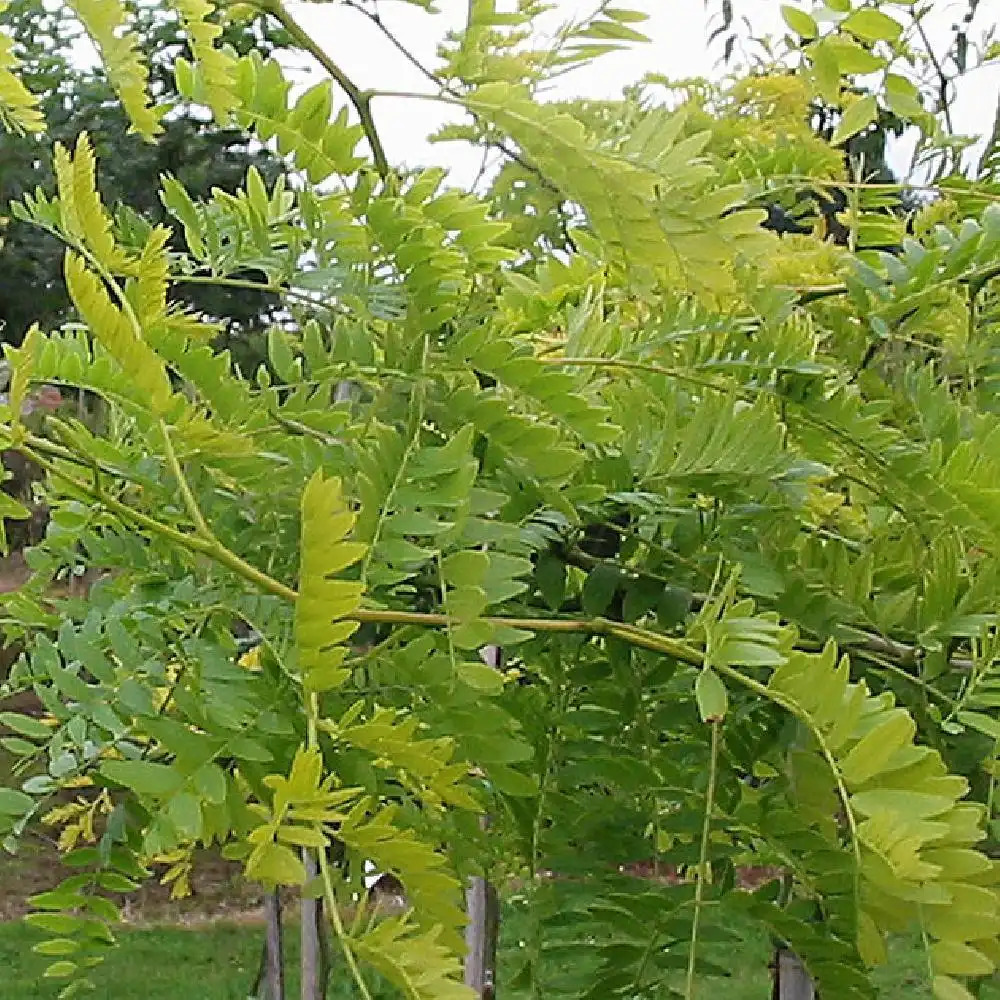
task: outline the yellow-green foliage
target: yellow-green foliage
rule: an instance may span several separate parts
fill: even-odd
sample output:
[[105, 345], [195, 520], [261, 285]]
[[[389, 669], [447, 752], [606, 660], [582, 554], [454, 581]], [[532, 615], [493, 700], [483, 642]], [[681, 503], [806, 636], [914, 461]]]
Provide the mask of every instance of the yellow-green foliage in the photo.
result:
[[[198, 77], [201, 88], [199, 98], [211, 108], [217, 124], [224, 125], [228, 123], [231, 113], [238, 102], [234, 93], [236, 58], [216, 45], [216, 41], [222, 33], [221, 25], [210, 19], [216, 12], [215, 5], [205, 0], [170, 0], [179, 16], [198, 70]], [[183, 74], [185, 68], [190, 73], [189, 65], [178, 60], [176, 72]]]
[[110, 81], [132, 124], [132, 130], [151, 141], [162, 131], [160, 110], [154, 107], [148, 88], [149, 75], [147, 66], [140, 54], [139, 39], [128, 28], [128, 19], [125, 7], [119, 0], [68, 0], [99, 51]]
[[[863, 958], [874, 963], [885, 960], [884, 932], [917, 926], [933, 940], [929, 955], [939, 995], [948, 987], [939, 980], [955, 975], [981, 975], [991, 972], [998, 957], [997, 936], [1000, 931], [1000, 900], [994, 888], [996, 864], [975, 846], [983, 839], [983, 807], [964, 800], [970, 790], [966, 779], [949, 774], [937, 751], [914, 744], [915, 721], [888, 693], [872, 697], [864, 683], [851, 683], [849, 661], [830, 644], [820, 656], [796, 654], [774, 672], [768, 684], [809, 720], [815, 741], [814, 752], [823, 757], [830, 770], [802, 769], [794, 780], [803, 800], [823, 800], [807, 783], [819, 781], [829, 791], [839, 791], [856, 865], [854, 876], [860, 909], [858, 945]], [[810, 813], [809, 820], [830, 828], [830, 817]]]
[[[38, 109], [38, 99], [24, 85], [16, 73], [19, 63], [12, 51], [11, 39], [4, 33], [0, 31], [0, 120], [7, 130], [17, 132], [41, 132], [45, 126], [45, 118]], [[7, 4], [0, 4], [0, 16], [7, 8]]]
[[770, 241], [759, 231], [760, 213], [741, 209], [746, 193], [742, 187], [712, 187], [715, 170], [702, 155], [711, 137], [708, 131], [683, 138], [684, 115], [651, 112], [618, 150], [606, 150], [570, 113], [536, 103], [525, 88], [490, 83], [474, 90], [464, 103], [513, 138], [532, 163], [550, 179], [565, 199], [583, 205], [593, 228], [613, 254], [638, 273], [713, 291], [731, 285], [731, 276], [726, 270], [704, 267], [710, 261], [755, 258], [766, 251]]
[[[995, 867], [980, 846], [997, 800], [1000, 420], [996, 414], [1000, 215], [983, 183], [919, 214], [914, 239], [905, 239], [894, 189], [850, 190], [845, 248], [828, 242], [822, 228], [784, 239], [760, 228], [763, 213], [844, 178], [843, 153], [809, 128], [825, 48], [810, 48], [807, 67], [675, 89], [661, 102], [651, 80], [615, 101], [540, 103], [532, 88], [562, 69], [637, 39], [641, 14], [613, 7], [559, 30], [559, 53], [527, 49], [537, 5], [475, 3], [447, 58], [445, 99], [473, 117], [446, 134], [500, 146], [511, 159], [485, 196], [448, 187], [442, 169], [368, 169], [361, 142], [377, 150], [379, 102], [335, 73], [296, 96], [278, 62], [224, 52], [210, 0], [174, 0], [191, 52], [174, 66], [181, 94], [285, 157], [286, 174], [272, 184], [251, 168], [239, 190], [194, 197], [178, 178], [163, 178], [161, 199], [176, 227], [144, 225], [102, 203], [88, 139], [55, 150], [56, 196], [38, 189], [13, 210], [63, 241], [74, 322], [7, 352], [14, 370], [0, 440], [42, 466], [51, 527], [27, 560], [36, 578], [3, 600], [4, 627], [27, 650], [6, 683], [42, 697], [47, 718], [0, 712], [5, 751], [22, 756], [34, 775], [0, 791], [0, 831], [11, 847], [59, 789], [100, 782], [110, 824], [127, 815], [129, 830], [99, 853], [74, 853], [74, 878], [36, 899], [39, 925], [57, 934], [51, 975], [80, 986], [116, 913], [105, 890], [128, 891], [157, 857], [183, 882], [196, 848], [217, 844], [259, 882], [317, 892], [361, 996], [374, 969], [412, 1000], [459, 999], [465, 880], [554, 870], [580, 877], [526, 882], [532, 928], [516, 978], [535, 996], [592, 1000], [663, 994], [722, 972], [733, 915], [750, 916], [802, 955], [823, 996], [867, 1000], [887, 935], [916, 922], [925, 933], [934, 990], [951, 1000], [1000, 959]], [[122, 4], [73, 0], [138, 131], [152, 137], [160, 126]], [[175, 305], [187, 284], [245, 289], [279, 303], [266, 337], [226, 352], [241, 332]], [[366, 858], [402, 879], [413, 912], [389, 917], [353, 903]], [[99, 399], [96, 418], [77, 410], [19, 422], [34, 383], [53, 383]], [[51, 578], [83, 566], [111, 570], [86, 607], [48, 594]], [[686, 867], [692, 884], [651, 884], [619, 870], [624, 861], [647, 856]], [[787, 881], [750, 895], [732, 891], [734, 868], [748, 859], [785, 869]], [[14, 124], [38, 126], [0, 51], [0, 99]], [[885, 28], [871, 5], [850, 15], [846, 35]], [[568, 947], [577, 959], [571, 976], [551, 976], [550, 955]], [[821, 91], [839, 105], [843, 77], [826, 67]], [[859, 92], [841, 133], [878, 102]], [[95, 831], [77, 810], [65, 841]]]

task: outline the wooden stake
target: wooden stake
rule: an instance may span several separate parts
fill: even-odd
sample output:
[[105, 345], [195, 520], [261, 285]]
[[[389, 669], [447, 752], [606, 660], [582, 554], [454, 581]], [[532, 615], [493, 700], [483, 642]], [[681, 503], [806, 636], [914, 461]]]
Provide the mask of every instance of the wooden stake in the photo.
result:
[[780, 947], [776, 950], [773, 968], [774, 981], [773, 1000], [817, 1000], [812, 980], [804, 966], [796, 955], [786, 948]]

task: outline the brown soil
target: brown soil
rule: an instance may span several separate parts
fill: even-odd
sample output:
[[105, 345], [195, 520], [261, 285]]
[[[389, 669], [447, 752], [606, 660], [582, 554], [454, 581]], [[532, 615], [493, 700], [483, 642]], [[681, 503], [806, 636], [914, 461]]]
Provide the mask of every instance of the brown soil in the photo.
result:
[[[160, 884], [158, 878], [150, 879], [135, 892], [123, 897], [110, 896], [122, 906], [122, 918], [127, 922], [186, 924], [215, 920], [234, 922], [257, 919], [262, 901], [260, 888], [242, 879], [240, 864], [225, 861], [209, 851], [198, 856], [191, 880], [193, 894], [181, 900], [170, 900], [170, 888]], [[0, 921], [16, 919], [32, 909], [27, 900], [33, 895], [53, 888], [72, 872], [60, 863], [58, 852], [53, 845], [33, 841], [23, 843], [17, 855], [0, 855]]]

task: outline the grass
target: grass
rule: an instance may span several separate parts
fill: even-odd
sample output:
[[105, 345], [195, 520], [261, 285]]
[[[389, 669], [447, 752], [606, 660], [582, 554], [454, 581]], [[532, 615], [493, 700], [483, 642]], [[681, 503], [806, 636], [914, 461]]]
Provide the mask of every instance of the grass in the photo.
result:
[[[120, 946], [109, 953], [107, 959], [92, 975], [98, 990], [88, 995], [113, 1000], [247, 1000], [259, 964], [262, 928], [246, 924], [209, 923], [184, 927], [153, 927], [123, 930], [118, 934]], [[33, 954], [30, 949], [42, 936], [20, 922], [0, 923], [0, 996], [5, 1000], [54, 1000], [60, 988], [55, 981], [41, 978], [49, 959]], [[298, 996], [298, 957], [294, 927], [288, 929], [286, 993], [290, 999]], [[349, 982], [343, 976], [334, 976], [328, 1000], [347, 1000], [354, 996]]]
[[[260, 952], [261, 928], [245, 924], [210, 923], [183, 928], [155, 927], [122, 930], [119, 948], [111, 952], [106, 963], [96, 970], [97, 994], [103, 1000], [176, 1000], [180, 997], [196, 1000], [245, 1000], [256, 972]], [[30, 949], [40, 935], [20, 922], [0, 923], [0, 996], [5, 1000], [53, 1000], [59, 989], [55, 982], [40, 978], [48, 960], [33, 954]], [[732, 958], [732, 978], [723, 984], [718, 980], [706, 982], [700, 996], [732, 1000], [768, 1000], [771, 986], [767, 971], [768, 949], [764, 938], [752, 935]], [[880, 1000], [928, 1000], [924, 957], [918, 939], [899, 941], [892, 951], [889, 965], [876, 973]], [[288, 998], [296, 998], [298, 987], [295, 927], [288, 927]], [[501, 978], [499, 996], [503, 999], [503, 969], [510, 968], [516, 956], [518, 927], [509, 925], [501, 957]], [[347, 1000], [355, 995], [339, 964], [328, 995], [329, 1000]], [[1000, 1000], [1000, 989], [989, 985], [983, 992], [983, 1000]], [[390, 993], [376, 990], [375, 997], [388, 998]]]

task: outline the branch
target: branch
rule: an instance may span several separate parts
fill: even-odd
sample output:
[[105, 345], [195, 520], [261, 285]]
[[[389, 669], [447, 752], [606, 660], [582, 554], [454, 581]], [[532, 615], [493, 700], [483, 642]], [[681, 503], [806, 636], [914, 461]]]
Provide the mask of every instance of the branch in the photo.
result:
[[161, 418], [159, 425], [164, 444], [165, 453], [168, 464], [180, 490], [184, 504], [196, 528], [199, 535], [207, 541], [215, 543], [215, 538], [206, 521], [183, 471], [172, 442], [167, 424]]
[[362, 15], [374, 24], [383, 35], [411, 65], [427, 79], [443, 90], [449, 89], [441, 78], [421, 63], [411, 51], [407, 49], [394, 33], [386, 26], [378, 12], [369, 10], [353, 0], [344, 0], [344, 5]]
[[288, 33], [294, 43], [310, 54], [337, 83], [346, 94], [358, 115], [371, 149], [377, 172], [384, 181], [391, 175], [391, 169], [371, 112], [371, 92], [361, 90], [333, 60], [294, 19], [280, 0], [262, 0], [260, 8], [274, 17]]
[[258, 282], [253, 280], [211, 275], [170, 274], [169, 279], [172, 284], [193, 284], [249, 290], [264, 294], [272, 294], [277, 297], [294, 298], [315, 307], [336, 311], [341, 307], [315, 298], [312, 294], [287, 286], [270, 282]]
[[934, 51], [923, 23], [923, 16], [921, 14], [914, 17], [914, 22], [925, 46], [929, 58], [938, 78], [938, 99], [939, 107], [943, 114], [946, 126], [951, 136], [955, 133], [948, 96], [948, 90], [950, 81]]
[[[16, 449], [49, 473], [123, 518], [193, 553], [207, 556], [266, 593], [294, 602], [298, 596], [297, 590], [274, 578], [251, 564], [220, 542], [214, 535], [194, 534], [182, 531], [105, 494], [98, 486], [79, 480], [42, 455], [40, 450], [25, 444]], [[577, 619], [494, 616], [485, 619], [489, 624], [536, 632], [612, 636], [635, 646], [668, 655], [681, 662], [697, 666], [702, 664], [703, 654], [685, 641], [633, 625], [603, 618]], [[841, 643], [846, 647], [855, 647], [868, 658], [924, 689], [931, 696], [946, 705], [952, 702], [945, 694], [904, 669], [905, 665], [919, 662], [919, 649], [868, 633], [859, 643]], [[361, 608], [351, 617], [363, 624], [435, 627], [458, 627], [462, 620], [442, 613]], [[591, 557], [579, 552], [571, 561], [584, 566]], [[965, 667], [966, 661], [956, 661], [952, 665]]]
[[[1000, 276], [1000, 264], [994, 264], [968, 274], [944, 280], [941, 284], [946, 284], [951, 281], [968, 287], [970, 295], [975, 296], [979, 294], [986, 284]], [[796, 292], [800, 306], [827, 298], [847, 294], [849, 290], [846, 284], [836, 284], [832, 285], [807, 287], [792, 290]]]

